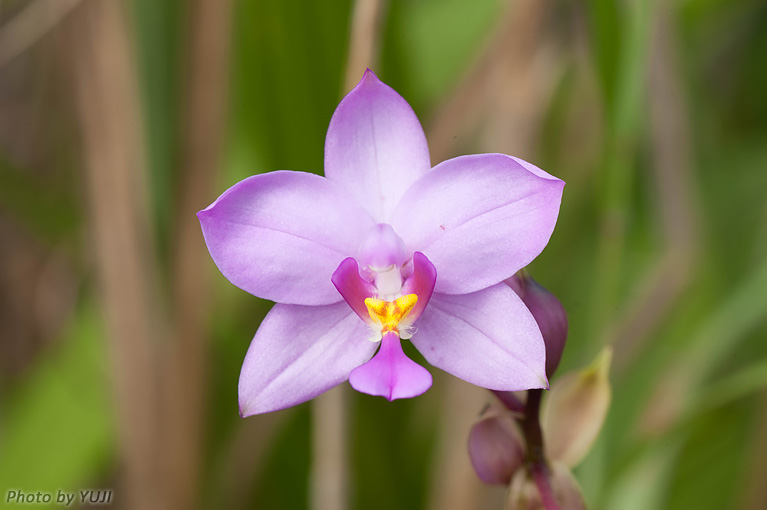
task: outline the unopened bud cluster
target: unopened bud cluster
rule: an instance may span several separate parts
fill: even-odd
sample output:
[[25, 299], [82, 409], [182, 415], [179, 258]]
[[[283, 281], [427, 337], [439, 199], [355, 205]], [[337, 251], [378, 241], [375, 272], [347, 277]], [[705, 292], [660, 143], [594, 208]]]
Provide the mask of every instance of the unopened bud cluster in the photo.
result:
[[[580, 371], [566, 374], [555, 382], [543, 401], [541, 390], [530, 390], [525, 394], [494, 392], [499, 398], [497, 403], [481, 416], [472, 428], [469, 438], [469, 454], [477, 475], [484, 483], [505, 485], [509, 487], [505, 510], [585, 510], [585, 503], [571, 469], [583, 459], [595, 441], [604, 422], [610, 401], [610, 389], [608, 377], [611, 355], [610, 349], [605, 349], [591, 365]], [[567, 338], [568, 324], [565, 309], [555, 296], [522, 271], [506, 281], [525, 303], [538, 324], [546, 346], [546, 375], [551, 379], [559, 364]]]

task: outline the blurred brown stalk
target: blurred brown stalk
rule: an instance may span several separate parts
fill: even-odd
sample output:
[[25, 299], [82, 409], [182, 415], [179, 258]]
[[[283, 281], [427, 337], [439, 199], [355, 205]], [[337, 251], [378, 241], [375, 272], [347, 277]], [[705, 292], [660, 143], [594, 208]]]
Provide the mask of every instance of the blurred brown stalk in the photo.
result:
[[81, 120], [91, 237], [93, 243], [102, 300], [111, 347], [120, 447], [125, 467], [123, 485], [129, 507], [139, 509], [161, 508], [163, 487], [159, 460], [162, 449], [157, 432], [160, 422], [161, 396], [157, 350], [161, 342], [167, 342], [167, 324], [160, 310], [155, 286], [159, 283], [144, 177], [144, 146], [140, 135], [142, 123], [135, 79], [135, 66], [120, 2], [87, 2], [76, 13], [77, 31], [73, 46], [75, 91]]
[[77, 11], [75, 85], [81, 119], [92, 236], [103, 303], [112, 350], [117, 411], [125, 470], [124, 488], [128, 499], [127, 507], [141, 509], [189, 509], [199, 506], [205, 382], [207, 312], [210, 287], [207, 277], [206, 252], [194, 213], [210, 201], [219, 165], [225, 114], [229, 53], [231, 2], [216, 0], [198, 0], [190, 4], [189, 55], [182, 137], [182, 187], [177, 198], [171, 267], [169, 305], [160, 301], [161, 283], [148, 203], [140, 101], [135, 78], [136, 65], [122, 2], [87, 2]]

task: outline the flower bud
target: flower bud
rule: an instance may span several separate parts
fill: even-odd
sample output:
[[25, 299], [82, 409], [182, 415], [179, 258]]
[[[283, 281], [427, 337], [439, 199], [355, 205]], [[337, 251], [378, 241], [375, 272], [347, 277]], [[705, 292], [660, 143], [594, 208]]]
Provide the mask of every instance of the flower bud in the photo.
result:
[[[585, 504], [578, 484], [567, 467], [560, 463], [553, 463], [548, 471], [546, 482], [550, 491], [547, 497], [553, 498], [560, 510], [585, 510]], [[505, 510], [545, 510], [552, 506], [545, 506], [539, 488], [526, 468], [516, 473], [510, 485]]]
[[547, 399], [543, 403], [541, 424], [546, 442], [547, 454], [550, 459], [557, 460], [570, 467], [577, 465], [586, 455], [595, 441], [604, 422], [610, 402], [611, 392], [608, 376], [612, 353], [611, 348], [605, 348], [591, 365], [582, 371], [567, 374], [556, 381], [553, 385]]
[[550, 292], [539, 284], [526, 272], [521, 271], [505, 281], [520, 297], [535, 319], [541, 331], [546, 347], [546, 373], [548, 377], [552, 376], [559, 364], [564, 349], [568, 331], [568, 323], [566, 311], [558, 299]]
[[480, 479], [485, 483], [492, 484], [508, 485], [514, 472], [523, 464], [524, 454], [521, 435], [517, 429], [513, 419], [508, 413], [490, 415], [482, 418], [473, 425], [470, 432], [468, 444], [470, 458], [475, 471]]

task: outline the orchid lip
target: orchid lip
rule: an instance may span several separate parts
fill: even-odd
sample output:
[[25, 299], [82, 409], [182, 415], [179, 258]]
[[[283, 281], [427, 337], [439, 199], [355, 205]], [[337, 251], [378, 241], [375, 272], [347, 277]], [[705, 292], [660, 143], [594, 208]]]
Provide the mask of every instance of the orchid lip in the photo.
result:
[[[359, 270], [359, 264], [355, 258], [350, 257], [341, 262], [331, 278], [339, 293], [360, 319], [372, 327], [374, 331], [371, 341], [379, 341], [385, 332], [396, 331], [402, 338], [409, 339], [415, 332], [414, 323], [424, 311], [431, 297], [436, 281], [436, 270], [426, 256], [419, 252], [415, 252], [408, 266], [407, 277], [402, 277], [403, 267], [395, 267], [390, 270], [391, 274], [383, 273], [376, 273], [369, 279], [362, 276]], [[389, 279], [381, 277], [386, 275]]]
[[431, 374], [423, 367], [406, 356], [402, 348], [400, 339], [395, 332], [389, 332], [384, 334], [379, 350], [371, 360], [353, 370], [350, 375], [349, 380], [350, 384], [358, 391], [372, 395], [381, 396], [390, 401], [402, 398], [409, 398], [420, 395], [429, 389], [432, 384]]

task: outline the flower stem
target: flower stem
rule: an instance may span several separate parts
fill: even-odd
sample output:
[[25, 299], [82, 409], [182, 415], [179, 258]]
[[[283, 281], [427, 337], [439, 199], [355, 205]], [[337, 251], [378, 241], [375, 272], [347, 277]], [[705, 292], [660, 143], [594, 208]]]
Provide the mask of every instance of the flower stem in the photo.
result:
[[560, 510], [560, 505], [556, 502], [551, 484], [550, 470], [546, 460], [542, 432], [539, 418], [542, 389], [529, 390], [525, 408], [524, 417], [519, 420], [524, 433], [526, 444], [526, 463], [528, 471], [538, 490], [545, 510]]
[[551, 477], [549, 467], [544, 463], [538, 463], [528, 467], [531, 476], [538, 490], [541, 497], [541, 501], [545, 510], [560, 510], [560, 507], [555, 498], [550, 482]]
[[520, 421], [525, 436], [526, 444], [526, 459], [528, 463], [533, 464], [545, 461], [543, 440], [539, 417], [540, 405], [542, 392], [539, 388], [534, 390], [529, 390], [525, 409], [524, 416]]

